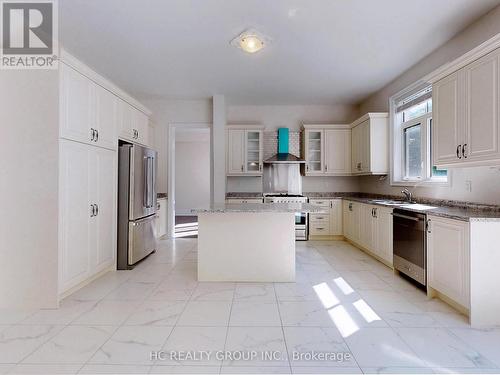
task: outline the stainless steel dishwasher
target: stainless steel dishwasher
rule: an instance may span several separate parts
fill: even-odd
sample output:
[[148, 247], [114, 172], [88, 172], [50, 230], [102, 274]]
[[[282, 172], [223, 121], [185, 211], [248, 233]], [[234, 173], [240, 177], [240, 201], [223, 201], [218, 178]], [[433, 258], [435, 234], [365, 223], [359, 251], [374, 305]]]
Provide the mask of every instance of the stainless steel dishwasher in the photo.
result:
[[426, 276], [426, 234], [426, 214], [396, 208], [393, 212], [393, 262], [395, 269], [408, 276], [425, 286], [427, 281]]

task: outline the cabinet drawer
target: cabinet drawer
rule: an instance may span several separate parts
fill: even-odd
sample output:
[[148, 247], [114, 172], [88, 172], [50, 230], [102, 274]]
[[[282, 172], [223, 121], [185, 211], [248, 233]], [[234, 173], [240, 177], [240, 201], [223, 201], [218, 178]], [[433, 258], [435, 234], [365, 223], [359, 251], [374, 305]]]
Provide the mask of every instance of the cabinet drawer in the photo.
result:
[[309, 227], [310, 231], [310, 235], [329, 235], [329, 223], [315, 222], [310, 222]]
[[328, 224], [330, 220], [329, 214], [327, 213], [311, 213], [310, 216], [310, 222], [315, 222]]
[[230, 204], [238, 204], [255, 203], [262, 203], [262, 199], [260, 198], [239, 199], [234, 199], [230, 198], [231, 199], [226, 199], [226, 202]]
[[322, 207], [329, 208], [330, 208], [330, 201], [325, 199], [310, 199], [309, 202], [310, 204]]

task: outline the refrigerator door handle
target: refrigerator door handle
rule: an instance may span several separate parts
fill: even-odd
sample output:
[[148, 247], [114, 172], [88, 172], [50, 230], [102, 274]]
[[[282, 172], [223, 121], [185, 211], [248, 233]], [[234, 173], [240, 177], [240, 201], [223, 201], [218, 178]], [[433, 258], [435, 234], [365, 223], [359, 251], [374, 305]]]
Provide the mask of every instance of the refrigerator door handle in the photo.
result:
[[149, 157], [145, 157], [144, 160], [144, 169], [143, 173], [144, 177], [143, 198], [143, 205], [145, 208], [149, 208], [148, 202], [149, 198], [148, 182], [149, 164]]

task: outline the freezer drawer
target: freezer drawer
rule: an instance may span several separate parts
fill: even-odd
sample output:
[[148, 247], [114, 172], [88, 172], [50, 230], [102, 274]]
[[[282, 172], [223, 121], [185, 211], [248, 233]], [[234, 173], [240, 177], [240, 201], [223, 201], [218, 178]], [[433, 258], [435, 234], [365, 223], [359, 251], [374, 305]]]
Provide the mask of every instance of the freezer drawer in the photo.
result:
[[129, 222], [128, 265], [133, 265], [151, 253], [156, 250], [156, 238], [155, 215], [154, 215], [138, 220]]

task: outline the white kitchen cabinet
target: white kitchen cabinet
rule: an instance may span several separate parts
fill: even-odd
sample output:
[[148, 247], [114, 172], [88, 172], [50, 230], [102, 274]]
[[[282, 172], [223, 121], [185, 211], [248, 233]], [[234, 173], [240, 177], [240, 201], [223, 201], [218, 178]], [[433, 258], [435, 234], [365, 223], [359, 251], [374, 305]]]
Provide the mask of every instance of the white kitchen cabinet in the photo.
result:
[[330, 234], [336, 236], [341, 236], [343, 233], [343, 214], [342, 199], [331, 199], [330, 202]]
[[374, 218], [372, 230], [373, 247], [372, 251], [387, 264], [392, 265], [393, 263], [393, 218], [392, 214], [393, 210], [391, 208], [376, 206], [373, 212]]
[[388, 117], [388, 113], [368, 113], [351, 124], [352, 128], [352, 155], [351, 162], [352, 174], [357, 175], [383, 175], [389, 173], [389, 145], [388, 140], [389, 136]]
[[361, 217], [361, 210], [360, 203], [346, 200], [343, 204], [343, 224], [344, 236], [354, 243], [360, 243], [361, 233], [361, 225], [360, 221]]
[[324, 125], [304, 124], [303, 151], [306, 162], [305, 167], [305, 175], [310, 176], [343, 176], [351, 174], [351, 131], [349, 125]]
[[120, 118], [119, 123], [119, 138], [144, 145], [148, 145], [149, 139], [149, 127], [148, 123], [149, 121], [148, 116], [123, 100], [120, 100], [119, 105], [119, 114]]
[[232, 204], [237, 204], [256, 203], [263, 203], [263, 199], [261, 198], [227, 198], [226, 201], [227, 203]]
[[263, 135], [262, 133], [263, 127], [250, 125], [248, 126], [231, 125], [227, 127], [226, 173], [229, 176], [240, 176], [244, 175], [251, 176], [258, 176], [262, 175], [263, 154]]
[[95, 138], [95, 131], [96, 127], [95, 118], [95, 86], [92, 81], [72, 68], [65, 64], [60, 64], [60, 137], [86, 143], [93, 143]]
[[323, 208], [326, 212], [322, 213], [313, 213], [309, 214], [309, 225], [310, 235], [315, 236], [339, 236], [343, 234], [342, 227], [343, 229], [342, 221], [343, 223], [342, 200], [340, 199], [329, 199], [313, 198], [309, 199], [309, 203]]
[[60, 192], [61, 196], [60, 207], [59, 291], [60, 295], [114, 264], [116, 249], [116, 152], [114, 151], [67, 140], [60, 140]]
[[375, 206], [367, 204], [359, 204], [360, 220], [360, 229], [359, 244], [365, 249], [370, 251], [374, 251], [375, 245], [376, 225], [374, 213]]
[[469, 227], [469, 223], [455, 220], [432, 216], [428, 216], [427, 255], [428, 286], [441, 293], [450, 299], [467, 308], [469, 307], [470, 279]]
[[135, 119], [135, 127], [137, 131], [137, 135], [136, 142], [144, 145], [149, 146], [149, 121], [148, 116], [133, 107], [133, 111]]
[[500, 77], [499, 71], [500, 61], [500, 50], [497, 49], [438, 81], [433, 84], [433, 124], [432, 128], [433, 144], [433, 163], [440, 167], [461, 167], [498, 164], [500, 160]]
[[60, 117], [61, 121], [60, 132], [61, 138], [87, 143], [111, 149], [117, 149], [117, 136], [116, 136], [118, 120], [117, 105], [118, 98], [113, 94], [104, 88], [98, 85], [82, 74], [65, 64], [61, 64], [60, 97]]

